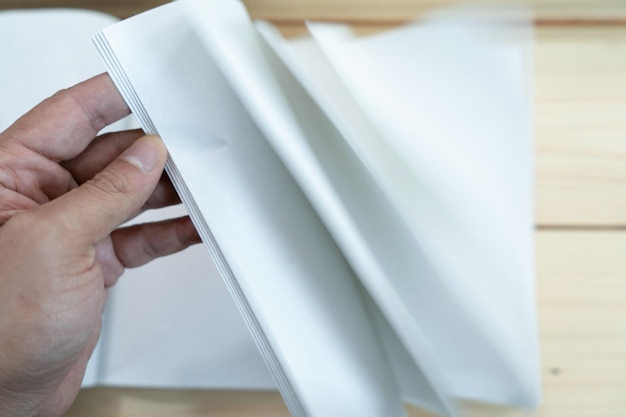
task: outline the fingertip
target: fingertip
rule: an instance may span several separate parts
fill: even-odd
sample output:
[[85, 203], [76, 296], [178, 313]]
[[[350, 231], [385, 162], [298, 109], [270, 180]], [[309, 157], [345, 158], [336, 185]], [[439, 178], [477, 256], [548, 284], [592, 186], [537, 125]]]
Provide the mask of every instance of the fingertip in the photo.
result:
[[157, 168], [162, 168], [165, 162], [167, 156], [167, 152], [162, 141], [158, 136], [150, 135], [146, 135], [136, 140], [120, 157], [123, 160], [131, 164], [140, 170], [142, 173], [147, 174], [152, 172]]
[[190, 218], [188, 216], [180, 220], [181, 222], [179, 228], [179, 241], [185, 245], [190, 246], [196, 244], [201, 243], [201, 238], [196, 228]]

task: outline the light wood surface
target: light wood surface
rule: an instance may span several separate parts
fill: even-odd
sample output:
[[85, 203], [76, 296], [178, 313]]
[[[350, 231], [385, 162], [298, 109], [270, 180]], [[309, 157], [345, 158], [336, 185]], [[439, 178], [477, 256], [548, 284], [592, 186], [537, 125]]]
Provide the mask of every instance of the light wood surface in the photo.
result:
[[626, 226], [626, 30], [626, 26], [541, 27], [537, 30], [535, 51], [536, 103], [536, 117], [537, 221], [539, 225], [598, 226]]
[[[504, 5], [526, 4], [533, 8], [538, 18], [544, 23], [564, 22], [575, 23], [595, 21], [621, 22], [626, 20], [626, 3], [614, 0], [498, 0], [494, 1], [466, 0], [243, 0], [252, 15], [257, 18], [285, 21], [299, 21], [303, 19], [344, 20], [355, 20], [363, 22], [400, 21], [416, 18], [433, 9], [450, 6], [490, 3]], [[0, 8], [67, 7], [79, 7], [96, 9], [121, 17], [127, 17], [169, 1], [167, 0], [0, 0]]]
[[[535, 416], [540, 417], [626, 417], [626, 213], [626, 4], [617, 1], [533, 0], [537, 15], [534, 70], [536, 131], [537, 294], [540, 329], [544, 402], [540, 409], [532, 413], [469, 404], [464, 407], [470, 416], [491, 417]], [[149, 416], [204, 417], [229, 416], [289, 416], [278, 394], [273, 392], [170, 391], [113, 388], [83, 390], [67, 417], [145, 417]], [[274, 20], [288, 29], [303, 18], [346, 19], [368, 26], [387, 25], [410, 19], [433, 7], [456, 2], [448, 0], [246, 0], [253, 15]], [[0, 0], [0, 8], [54, 6], [90, 7], [120, 16], [127, 16], [164, 2], [160, 0], [64, 0]], [[416, 409], [410, 409], [411, 417], [428, 415]]]

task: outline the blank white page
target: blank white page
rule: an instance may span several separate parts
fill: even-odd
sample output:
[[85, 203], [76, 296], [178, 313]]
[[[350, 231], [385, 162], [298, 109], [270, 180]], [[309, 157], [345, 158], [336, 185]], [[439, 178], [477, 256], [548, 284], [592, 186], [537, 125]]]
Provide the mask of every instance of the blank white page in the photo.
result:
[[[217, 63], [228, 69], [229, 80], [326, 223], [380, 309], [428, 380], [446, 396], [453, 395], [527, 407], [537, 403], [539, 389], [532, 267], [532, 214], [529, 107], [524, 62], [525, 42], [507, 38], [517, 29], [484, 20], [461, 26], [462, 21], [451, 19], [359, 40], [353, 39], [347, 28], [319, 25], [314, 30], [331, 63], [347, 63], [340, 74], [348, 87], [362, 80], [351, 92], [400, 159], [410, 176], [387, 177], [383, 171], [367, 172], [374, 164], [362, 157], [368, 153], [351, 142], [354, 154], [347, 150], [333, 118], [316, 107], [280, 63], [264, 61], [231, 40], [247, 29], [233, 22], [230, 15], [198, 29], [219, 58]], [[275, 112], [277, 105], [266, 107], [266, 102], [278, 103], [285, 108]], [[523, 36], [526, 22], [519, 22]], [[494, 45], [488, 43], [494, 39], [504, 43]], [[481, 24], [489, 24], [487, 31], [480, 29]], [[425, 110], [422, 120], [416, 110]], [[413, 146], [419, 138], [422, 148]], [[430, 174], [414, 175], [413, 170]], [[383, 105], [375, 107], [379, 97]]]
[[273, 373], [293, 415], [318, 417], [351, 415], [383, 417], [404, 415], [397, 389], [352, 271], [306, 199], [230, 88], [228, 83], [180, 14], [181, 2], [175, 2], [107, 29], [96, 41], [118, 86], [146, 129], [161, 136], [170, 151], [169, 171], [218, 267]]
[[[419, 249], [404, 225], [398, 222], [399, 217], [394, 207], [386, 203], [387, 197], [380, 188], [380, 183], [371, 172], [359, 149], [346, 147], [352, 137], [364, 138], [378, 135], [331, 67], [319, 46], [309, 37], [286, 42], [276, 30], [265, 22], [257, 22], [256, 25], [263, 38], [321, 108], [308, 109], [305, 113], [310, 115], [323, 110], [328, 118], [316, 119], [316, 126], [332, 123], [338, 128], [310, 138], [314, 144], [324, 144], [332, 150], [325, 155], [318, 153], [319, 160], [332, 161], [328, 154], [342, 156], [335, 158], [337, 163], [327, 162], [321, 164], [329, 175], [344, 179], [333, 184], [344, 195], [352, 198], [342, 200], [346, 210], [351, 212], [363, 239], [368, 239], [371, 252], [362, 257], [374, 259], [397, 246], [403, 247], [407, 258], [417, 262], [411, 272], [427, 277], [434, 276], [425, 266], [418, 270], [421, 259]], [[370, 283], [368, 288], [376, 294], [376, 302], [368, 295], [369, 307], [404, 399], [441, 415], [451, 414], [455, 412], [439, 381], [433, 353], [426, 348], [428, 340], [421, 340], [420, 330], [402, 307], [401, 290], [395, 293], [387, 287], [379, 285], [373, 280], [393, 282], [393, 278], [388, 278], [380, 266], [364, 269], [362, 265], [356, 267]], [[390, 153], [384, 142], [375, 150], [379, 158]], [[394, 331], [381, 308], [391, 320], [396, 320], [395, 326], [400, 331]], [[352, 189], [368, 189], [369, 193], [355, 194]], [[357, 265], [362, 264], [357, 255], [353, 255], [353, 262]], [[421, 286], [421, 280], [409, 279]], [[408, 341], [405, 345], [398, 334]]]
[[352, 143], [367, 160], [419, 242], [419, 248], [432, 267], [427, 276], [415, 276], [413, 289], [403, 281], [395, 281], [412, 315], [418, 319], [432, 350], [436, 351], [447, 390], [456, 396], [531, 408], [538, 403], [540, 388], [534, 288], [533, 238], [532, 135], [528, 59], [531, 31], [528, 16], [524, 13], [505, 15], [485, 9], [442, 13], [421, 23], [366, 37], [355, 36], [347, 26], [310, 23], [309, 28], [335, 71], [383, 142], [389, 147], [386, 155], [379, 151], [380, 144], [367, 143], [357, 136]]

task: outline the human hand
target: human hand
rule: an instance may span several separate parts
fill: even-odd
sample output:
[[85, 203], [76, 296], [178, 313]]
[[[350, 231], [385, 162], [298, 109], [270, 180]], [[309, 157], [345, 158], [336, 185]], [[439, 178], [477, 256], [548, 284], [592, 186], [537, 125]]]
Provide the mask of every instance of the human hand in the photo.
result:
[[178, 203], [178, 199], [163, 171], [167, 152], [159, 138], [143, 137], [140, 131], [129, 131], [95, 136], [105, 126], [127, 115], [129, 111], [108, 76], [101, 75], [55, 95], [32, 110], [0, 135], [0, 416], [62, 416], [70, 406], [78, 392], [86, 365], [100, 335], [101, 317], [108, 288], [115, 283], [125, 268], [139, 266], [159, 256], [174, 253], [200, 240], [188, 218], [184, 218], [117, 229], [120, 225], [143, 210]]

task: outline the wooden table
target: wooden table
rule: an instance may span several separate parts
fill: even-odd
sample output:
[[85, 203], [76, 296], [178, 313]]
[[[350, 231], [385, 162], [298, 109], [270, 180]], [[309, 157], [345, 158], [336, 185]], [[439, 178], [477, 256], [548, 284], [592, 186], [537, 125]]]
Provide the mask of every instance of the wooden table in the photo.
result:
[[[532, 4], [537, 13], [535, 50], [536, 104], [536, 214], [537, 271], [544, 400], [540, 410], [531, 413], [467, 404], [469, 416], [608, 417], [626, 416], [626, 8], [607, 1], [568, 2], [564, 0], [533, 0]], [[137, 389], [97, 388], [82, 391], [68, 417], [112, 417], [173, 416], [179, 417], [254, 416], [289, 416], [279, 395], [274, 392], [165, 391]], [[387, 25], [399, 23], [434, 7], [455, 2], [448, 0], [247, 0], [252, 16], [271, 19], [287, 30], [305, 18], [348, 20], [363, 25]], [[65, 6], [93, 8], [124, 17], [165, 2], [161, 0], [65, 0], [0, 0], [0, 8], [20, 7]], [[411, 409], [410, 416], [427, 416], [423, 411]]]

